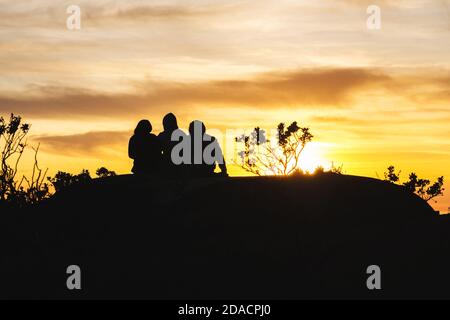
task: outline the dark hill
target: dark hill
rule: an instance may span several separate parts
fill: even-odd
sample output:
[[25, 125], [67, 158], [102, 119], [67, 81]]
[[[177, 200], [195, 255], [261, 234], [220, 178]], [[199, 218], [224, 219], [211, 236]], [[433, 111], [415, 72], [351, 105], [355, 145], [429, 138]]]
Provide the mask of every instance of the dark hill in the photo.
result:
[[[310, 177], [270, 178], [216, 178], [200, 180], [178, 180], [144, 179], [133, 176], [124, 176], [95, 180], [91, 183], [72, 187], [58, 194], [37, 209], [1, 215], [1, 241], [5, 248], [1, 254], [1, 273], [4, 277], [0, 291], [0, 297], [79, 298], [150, 298], [154, 299], [219, 298], [437, 298], [450, 297], [449, 254], [448, 218], [438, 216], [428, 204], [398, 186], [374, 179], [343, 175], [324, 174]], [[66, 267], [73, 263], [82, 268], [82, 290], [75, 292], [66, 289]], [[366, 268], [373, 264], [381, 266], [382, 291], [369, 291], [366, 287]]]

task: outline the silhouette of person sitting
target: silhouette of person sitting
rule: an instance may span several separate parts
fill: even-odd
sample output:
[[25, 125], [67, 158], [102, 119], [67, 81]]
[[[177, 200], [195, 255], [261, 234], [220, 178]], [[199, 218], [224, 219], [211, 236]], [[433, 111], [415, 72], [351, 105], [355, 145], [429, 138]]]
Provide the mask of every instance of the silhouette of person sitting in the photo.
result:
[[[162, 169], [165, 175], [169, 176], [173, 176], [177, 177], [184, 176], [185, 172], [183, 165], [176, 165], [172, 160], [171, 153], [172, 155], [172, 149], [182, 140], [187, 136], [183, 131], [178, 128], [177, 119], [173, 113], [169, 113], [164, 116], [163, 121], [163, 126], [164, 130], [157, 136], [161, 144], [162, 152]], [[173, 133], [177, 133], [176, 135]]]
[[221, 172], [221, 175], [228, 176], [225, 160], [220, 146], [215, 137], [206, 134], [206, 128], [203, 122], [197, 120], [190, 122], [189, 129], [189, 133], [191, 148], [191, 163], [189, 166], [189, 175], [193, 177], [204, 177], [213, 176], [216, 167], [216, 163], [218, 164]]
[[128, 153], [130, 158], [135, 160], [131, 171], [135, 174], [154, 174], [158, 172], [160, 166], [161, 156], [161, 148], [159, 140], [155, 134], [151, 134], [152, 128], [150, 121], [146, 120], [141, 120], [137, 125], [133, 135], [129, 141]]

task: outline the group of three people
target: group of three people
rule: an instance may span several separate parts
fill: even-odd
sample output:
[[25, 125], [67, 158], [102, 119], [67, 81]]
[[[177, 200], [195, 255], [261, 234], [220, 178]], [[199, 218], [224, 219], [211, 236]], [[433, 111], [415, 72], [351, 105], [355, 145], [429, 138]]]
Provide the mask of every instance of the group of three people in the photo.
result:
[[[134, 132], [134, 135], [130, 138], [128, 150], [129, 157], [134, 160], [132, 171], [134, 174], [145, 175], [153, 175], [173, 177], [206, 177], [214, 175], [216, 164], [219, 165], [221, 175], [227, 175], [227, 170], [223, 154], [216, 139], [206, 134], [206, 129], [204, 124], [200, 121], [196, 120], [191, 122], [189, 126], [189, 135], [186, 135], [182, 130], [178, 128], [177, 120], [174, 114], [170, 113], [163, 118], [163, 125], [164, 131], [157, 136], [151, 133], [152, 126], [149, 120], [140, 120]], [[205, 149], [212, 150], [212, 159], [205, 159], [203, 156]], [[186, 143], [187, 140], [189, 148], [177, 148], [177, 144]]]

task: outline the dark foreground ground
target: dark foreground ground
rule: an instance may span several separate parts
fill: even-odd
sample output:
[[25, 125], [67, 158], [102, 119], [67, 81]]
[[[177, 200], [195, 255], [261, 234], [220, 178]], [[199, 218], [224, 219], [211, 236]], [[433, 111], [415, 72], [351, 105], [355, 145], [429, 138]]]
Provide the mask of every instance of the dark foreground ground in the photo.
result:
[[[398, 187], [375, 179], [329, 174], [312, 177], [270, 178], [218, 178], [190, 181], [163, 181], [122, 176], [100, 180], [62, 192], [41, 207], [19, 212], [2, 212], [0, 216], [0, 298], [79, 298], [220, 299], [387, 298], [450, 298], [450, 225], [448, 217], [438, 216], [429, 205]], [[66, 267], [75, 264], [82, 269], [82, 291], [69, 291], [66, 287]], [[366, 268], [373, 264], [381, 266], [381, 291], [369, 291], [366, 286]]]

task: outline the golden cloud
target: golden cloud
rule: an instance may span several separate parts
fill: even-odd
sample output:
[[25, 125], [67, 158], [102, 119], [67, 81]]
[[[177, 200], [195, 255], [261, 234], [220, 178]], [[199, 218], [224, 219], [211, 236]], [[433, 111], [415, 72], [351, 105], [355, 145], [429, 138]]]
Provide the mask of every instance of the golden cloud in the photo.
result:
[[278, 107], [291, 108], [296, 108], [304, 106], [323, 106], [340, 107], [351, 102], [354, 95], [360, 90], [368, 87], [381, 86], [390, 81], [390, 77], [380, 72], [363, 69], [331, 69], [308, 70], [304, 69], [290, 72], [276, 72], [260, 74], [248, 79], [220, 81], [210, 81], [191, 83], [169, 82], [148, 82], [139, 84], [139, 93], [109, 95], [84, 89], [61, 88], [55, 87], [41, 87], [38, 95], [15, 97], [4, 95], [0, 97], [0, 113], [12, 112], [30, 117], [59, 118], [96, 116], [101, 117], [132, 117], [137, 114], [147, 113], [151, 110], [168, 111], [175, 111], [190, 107], [228, 107], [265, 108], [269, 109]]
[[126, 150], [127, 146], [127, 141], [131, 134], [130, 132], [120, 131], [96, 131], [79, 134], [51, 136], [32, 136], [33, 141], [41, 143], [41, 149], [45, 152], [53, 153], [61, 155], [84, 156], [95, 156], [108, 154], [112, 151], [117, 151], [118, 146], [122, 145], [121, 149]]

